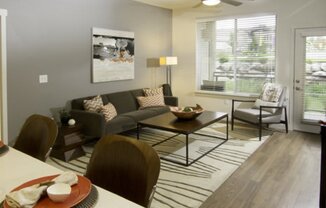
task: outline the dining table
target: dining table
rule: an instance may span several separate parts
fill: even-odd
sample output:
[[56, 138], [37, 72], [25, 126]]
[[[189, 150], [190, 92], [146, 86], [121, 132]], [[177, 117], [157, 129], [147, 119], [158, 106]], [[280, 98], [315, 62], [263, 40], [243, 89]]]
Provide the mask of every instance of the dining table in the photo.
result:
[[[46, 163], [32, 157], [11, 147], [9, 147], [8, 151], [4, 153], [0, 154], [0, 203], [5, 199], [7, 193], [9, 193], [15, 188], [26, 182], [39, 178], [51, 175], [61, 174], [63, 171]], [[143, 207], [122, 197], [111, 192], [94, 185], [91, 185], [96, 188], [97, 192], [97, 199], [92, 207], [97, 207], [132, 208], [138, 208]]]

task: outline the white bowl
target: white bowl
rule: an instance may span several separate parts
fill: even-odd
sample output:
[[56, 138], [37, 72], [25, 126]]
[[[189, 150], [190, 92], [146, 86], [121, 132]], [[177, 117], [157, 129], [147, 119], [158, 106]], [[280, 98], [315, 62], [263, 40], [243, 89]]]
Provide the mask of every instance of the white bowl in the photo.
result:
[[57, 183], [52, 185], [47, 188], [47, 194], [50, 199], [55, 202], [62, 202], [66, 200], [69, 196], [71, 192], [71, 189], [70, 185], [63, 183]]

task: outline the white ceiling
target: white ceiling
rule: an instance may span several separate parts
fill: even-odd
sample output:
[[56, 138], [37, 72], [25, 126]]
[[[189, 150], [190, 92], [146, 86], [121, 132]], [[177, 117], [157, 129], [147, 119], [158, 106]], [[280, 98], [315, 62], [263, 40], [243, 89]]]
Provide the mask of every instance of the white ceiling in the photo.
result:
[[[133, 0], [139, 2], [140, 2], [154, 6], [156, 6], [169, 9], [178, 9], [191, 8], [199, 3], [200, 3], [201, 0]], [[254, 1], [252, 0], [236, 0], [244, 3], [250, 1]], [[222, 2], [221, 4], [223, 4]]]
[[197, 4], [201, 0], [133, 0], [139, 2], [140, 2], [151, 5], [165, 8], [170, 9], [175, 9], [191, 7]]

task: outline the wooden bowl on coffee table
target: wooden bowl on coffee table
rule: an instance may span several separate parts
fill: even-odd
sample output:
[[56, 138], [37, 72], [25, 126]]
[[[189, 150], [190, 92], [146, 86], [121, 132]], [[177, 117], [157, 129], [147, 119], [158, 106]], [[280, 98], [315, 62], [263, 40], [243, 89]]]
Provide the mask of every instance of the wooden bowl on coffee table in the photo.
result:
[[[190, 107], [191, 106], [184, 107], [180, 107], [172, 108], [171, 111], [178, 119], [183, 120], [191, 120], [196, 118], [200, 115], [201, 115], [204, 110], [203, 109], [200, 105], [197, 104], [196, 107]], [[190, 111], [185, 111], [183, 110], [188, 109], [190, 108], [192, 110]]]

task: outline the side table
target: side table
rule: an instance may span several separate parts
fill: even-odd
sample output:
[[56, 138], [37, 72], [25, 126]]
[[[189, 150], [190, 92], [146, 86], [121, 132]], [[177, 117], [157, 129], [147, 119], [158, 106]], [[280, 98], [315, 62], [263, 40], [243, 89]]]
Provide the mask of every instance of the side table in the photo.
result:
[[81, 146], [84, 144], [84, 136], [81, 132], [82, 128], [82, 125], [78, 124], [77, 124], [73, 126], [61, 125], [59, 123], [58, 128], [58, 135], [56, 139], [55, 143], [51, 152], [51, 156], [52, 156], [61, 160], [66, 161], [66, 162], [79, 157], [85, 155], [85, 153]]

